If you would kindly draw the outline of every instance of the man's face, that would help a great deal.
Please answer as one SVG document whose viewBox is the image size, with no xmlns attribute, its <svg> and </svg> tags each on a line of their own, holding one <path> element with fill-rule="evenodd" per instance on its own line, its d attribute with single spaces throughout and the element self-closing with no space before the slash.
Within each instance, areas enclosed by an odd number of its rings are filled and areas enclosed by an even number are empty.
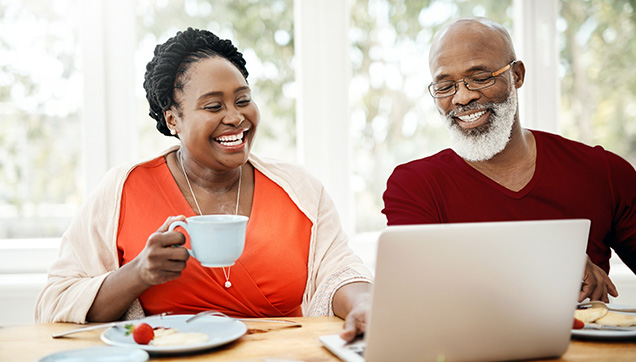
<svg viewBox="0 0 636 362">
<path fill-rule="evenodd" d="M 513 74 L 511 68 L 496 77 L 495 84 L 487 88 L 476 90 L 469 90 L 462 81 L 457 84 L 457 93 L 448 97 L 435 99 L 436 107 L 444 118 L 450 131 L 452 147 L 462 158 L 471 161 L 483 161 L 491 158 L 503 150 L 508 143 L 517 113 L 517 100 Z M 505 66 L 512 60 L 504 49 L 505 44 L 477 29 L 454 29 L 446 33 L 431 50 L 430 65 L 434 82 L 445 80 L 457 81 L 480 72 L 492 72 Z"/>
</svg>

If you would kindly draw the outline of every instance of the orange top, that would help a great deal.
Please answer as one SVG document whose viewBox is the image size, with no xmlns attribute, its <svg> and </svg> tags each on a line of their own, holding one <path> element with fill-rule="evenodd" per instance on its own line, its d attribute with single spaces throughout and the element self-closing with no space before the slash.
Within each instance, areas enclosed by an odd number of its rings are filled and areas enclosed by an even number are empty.
<svg viewBox="0 0 636 362">
<path fill-rule="evenodd" d="M 168 312 L 186 314 L 212 309 L 236 317 L 302 316 L 301 303 L 307 280 L 307 268 L 311 227 L 311 222 L 298 208 L 282 188 L 255 169 L 253 204 L 246 232 L 246 242 L 243 254 L 230 269 L 231 287 L 226 289 L 224 285 L 226 280 L 222 268 L 205 268 L 194 258 L 190 258 L 181 276 L 173 281 L 150 287 L 139 298 L 147 315 Z M 137 167 L 130 174 L 124 185 L 117 241 L 120 265 L 124 265 L 136 257 L 144 247 L 149 236 L 159 228 L 168 217 L 182 214 L 188 217 L 196 215 L 180 191 L 163 157 L 161 157 Z M 186 248 L 191 246 L 186 235 Z"/>
</svg>

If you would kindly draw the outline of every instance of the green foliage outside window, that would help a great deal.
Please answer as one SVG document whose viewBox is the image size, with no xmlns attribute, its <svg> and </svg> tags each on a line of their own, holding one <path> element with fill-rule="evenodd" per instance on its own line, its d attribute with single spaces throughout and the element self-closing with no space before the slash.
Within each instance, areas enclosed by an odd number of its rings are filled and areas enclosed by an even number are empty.
<svg viewBox="0 0 636 362">
<path fill-rule="evenodd" d="M 561 121 L 564 136 L 576 139 L 587 144 L 594 145 L 598 144 L 620 155 L 636 166 L 636 73 L 633 68 L 636 57 L 636 42 L 633 35 L 636 31 L 636 1 L 602 0 L 563 0 L 561 4 L 560 18 L 557 26 L 559 31 L 561 51 Z"/>
</svg>

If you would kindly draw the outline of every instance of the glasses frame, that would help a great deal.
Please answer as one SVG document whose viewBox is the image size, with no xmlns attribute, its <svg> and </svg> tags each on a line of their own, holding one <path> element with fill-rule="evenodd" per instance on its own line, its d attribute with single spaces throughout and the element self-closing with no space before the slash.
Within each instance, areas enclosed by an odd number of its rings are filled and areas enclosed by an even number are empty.
<svg viewBox="0 0 636 362">
<path fill-rule="evenodd" d="M 431 82 L 428 87 L 428 91 L 433 98 L 444 98 L 452 96 L 456 94 L 458 89 L 458 85 L 460 82 L 464 84 L 468 90 L 472 91 L 484 89 L 493 86 L 496 82 L 496 77 L 501 74 L 512 68 L 512 66 L 519 60 L 513 60 L 502 68 L 495 71 L 491 72 L 491 76 L 494 80 L 492 84 L 481 87 L 475 88 L 471 88 L 465 78 L 472 78 L 475 74 L 469 76 L 456 81 L 448 80 L 437 82 Z M 453 82 L 453 92 L 447 95 L 439 96 L 434 95 L 432 88 L 435 85 L 444 82 Z M 476 73 L 476 74 L 485 73 L 490 73 L 487 71 Z"/>
</svg>

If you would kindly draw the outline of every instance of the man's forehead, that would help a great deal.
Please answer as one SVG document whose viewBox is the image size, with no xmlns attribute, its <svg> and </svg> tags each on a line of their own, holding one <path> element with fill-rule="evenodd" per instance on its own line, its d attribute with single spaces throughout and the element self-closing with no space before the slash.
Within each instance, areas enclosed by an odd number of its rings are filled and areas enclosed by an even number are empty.
<svg viewBox="0 0 636 362">
<path fill-rule="evenodd" d="M 438 77 L 448 73 L 464 70 L 469 71 L 480 66 L 487 68 L 506 62 L 510 52 L 509 45 L 498 30 L 476 21 L 464 21 L 455 23 L 438 35 L 432 45 L 429 60 L 430 69 L 433 77 Z"/>
<path fill-rule="evenodd" d="M 502 52 L 479 43 L 473 42 L 454 42 L 445 47 L 440 48 L 430 59 L 430 71 L 434 77 L 438 77 L 446 75 L 470 72 L 476 70 L 487 70 L 501 63 L 504 56 Z"/>
</svg>

